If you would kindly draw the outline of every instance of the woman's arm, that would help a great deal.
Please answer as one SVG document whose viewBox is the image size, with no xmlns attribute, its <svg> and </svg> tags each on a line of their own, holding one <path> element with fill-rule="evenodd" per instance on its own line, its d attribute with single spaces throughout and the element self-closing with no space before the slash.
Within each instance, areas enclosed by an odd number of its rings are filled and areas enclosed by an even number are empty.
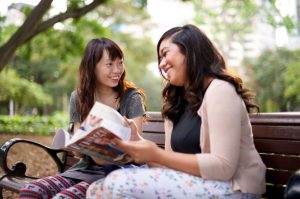
<svg viewBox="0 0 300 199">
<path fill-rule="evenodd" d="M 207 179 L 230 180 L 236 171 L 240 160 L 240 152 L 242 136 L 242 120 L 241 120 L 243 109 L 243 102 L 240 96 L 236 92 L 233 86 L 228 83 L 221 82 L 213 84 L 207 91 L 206 96 L 203 102 L 203 112 L 201 116 L 203 124 L 202 139 L 203 142 L 209 144 L 209 149 L 206 144 L 205 150 L 210 152 L 208 152 L 197 155 L 197 159 L 201 169 L 201 176 Z"/>
<path fill-rule="evenodd" d="M 125 116 L 124 118 L 127 124 L 131 129 L 131 135 L 130 140 L 132 141 L 141 140 L 143 139 L 141 135 L 143 130 L 143 120 L 142 116 L 141 116 L 131 119 L 127 119 Z"/>
<path fill-rule="evenodd" d="M 143 116 L 140 116 L 136 117 L 132 119 L 136 125 L 137 131 L 138 134 L 141 135 L 142 135 L 143 129 Z"/>
</svg>

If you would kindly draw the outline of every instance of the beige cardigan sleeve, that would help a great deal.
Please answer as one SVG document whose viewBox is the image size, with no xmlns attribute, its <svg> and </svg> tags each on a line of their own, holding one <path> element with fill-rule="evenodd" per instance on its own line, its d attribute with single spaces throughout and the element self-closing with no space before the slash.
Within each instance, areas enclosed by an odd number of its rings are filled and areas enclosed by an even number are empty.
<svg viewBox="0 0 300 199">
<path fill-rule="evenodd" d="M 202 177 L 205 179 L 228 180 L 232 178 L 237 167 L 239 156 L 241 133 L 241 110 L 243 107 L 243 102 L 240 96 L 236 92 L 233 86 L 226 82 L 222 81 L 209 86 L 202 104 L 198 112 L 200 115 L 202 120 L 200 141 L 201 145 L 202 153 L 197 155 L 198 162 Z"/>
</svg>

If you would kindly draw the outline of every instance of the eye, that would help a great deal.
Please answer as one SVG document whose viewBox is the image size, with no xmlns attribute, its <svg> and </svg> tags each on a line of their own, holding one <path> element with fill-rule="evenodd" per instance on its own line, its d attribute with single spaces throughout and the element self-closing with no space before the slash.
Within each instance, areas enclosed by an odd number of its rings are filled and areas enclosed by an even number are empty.
<svg viewBox="0 0 300 199">
<path fill-rule="evenodd" d="M 163 51 L 162 54 L 163 57 L 167 57 L 165 56 L 167 55 L 169 51 L 165 50 L 167 51 Z"/>
<path fill-rule="evenodd" d="M 112 66 L 112 62 L 108 62 L 104 64 L 106 65 L 104 66 L 108 66 L 108 67 Z"/>
</svg>

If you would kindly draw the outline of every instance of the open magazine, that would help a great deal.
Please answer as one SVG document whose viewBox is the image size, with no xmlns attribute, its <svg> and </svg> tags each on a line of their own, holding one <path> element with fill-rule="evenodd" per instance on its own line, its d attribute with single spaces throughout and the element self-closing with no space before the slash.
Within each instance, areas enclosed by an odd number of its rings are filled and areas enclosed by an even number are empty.
<svg viewBox="0 0 300 199">
<path fill-rule="evenodd" d="M 124 119 L 117 111 L 110 107 L 99 102 L 95 102 L 94 106 L 92 108 L 87 117 L 83 122 L 78 130 L 77 129 L 72 137 L 66 130 L 62 129 L 58 129 L 54 137 L 51 147 L 57 149 L 65 149 L 78 152 L 86 155 L 104 160 L 112 164 L 121 165 L 130 162 L 131 160 L 130 156 L 116 148 L 111 140 L 116 138 L 128 141 L 131 135 L 131 129 L 125 125 Z"/>
</svg>

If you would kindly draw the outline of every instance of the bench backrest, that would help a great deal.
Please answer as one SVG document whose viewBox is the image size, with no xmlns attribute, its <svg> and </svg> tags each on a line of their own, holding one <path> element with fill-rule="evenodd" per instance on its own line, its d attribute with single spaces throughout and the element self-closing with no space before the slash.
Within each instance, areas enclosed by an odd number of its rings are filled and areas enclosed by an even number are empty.
<svg viewBox="0 0 300 199">
<path fill-rule="evenodd" d="M 300 168 L 300 112 L 296 113 L 274 113 L 254 114 L 250 117 L 252 125 L 255 145 L 267 167 L 266 177 L 267 191 L 264 195 L 268 198 L 283 198 L 283 193 L 288 180 L 293 173 Z"/>
<path fill-rule="evenodd" d="M 266 178 L 266 183 L 267 191 L 264 195 L 264 198 L 283 198 L 283 193 L 289 178 L 293 172 L 300 168 L 300 112 L 296 113 L 270 113 L 250 114 L 250 118 L 252 126 L 255 145 L 264 162 L 267 167 Z M 164 147 L 164 127 L 162 118 L 160 112 L 148 112 L 150 119 L 144 126 L 144 130 L 143 137 L 151 140 L 158 144 L 160 147 Z"/>
</svg>

